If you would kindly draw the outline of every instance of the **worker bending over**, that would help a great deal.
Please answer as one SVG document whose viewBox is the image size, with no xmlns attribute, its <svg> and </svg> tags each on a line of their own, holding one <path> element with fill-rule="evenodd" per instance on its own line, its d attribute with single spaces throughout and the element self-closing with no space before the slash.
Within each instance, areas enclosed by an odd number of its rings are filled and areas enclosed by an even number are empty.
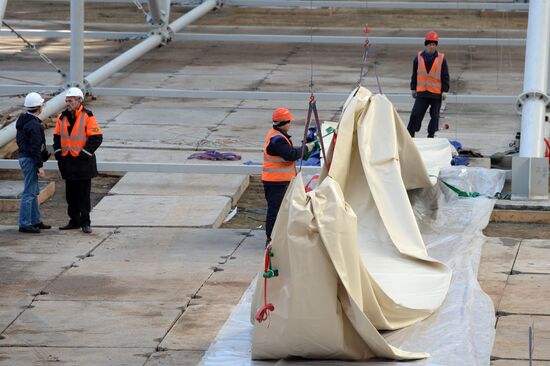
<svg viewBox="0 0 550 366">
<path fill-rule="evenodd" d="M 287 108 L 278 108 L 273 111 L 272 118 L 273 125 L 265 137 L 265 143 L 263 149 L 263 166 L 261 178 L 263 183 L 265 195 L 267 203 L 266 226 L 266 246 L 271 240 L 271 235 L 281 203 L 284 197 L 287 188 L 292 178 L 296 176 L 296 166 L 295 161 L 301 158 L 302 146 L 295 148 L 288 132 L 294 119 L 290 112 Z M 305 144 L 306 152 L 311 152 L 316 146 L 316 141 Z"/>
<path fill-rule="evenodd" d="M 446 59 L 444 54 L 437 51 L 439 37 L 435 31 L 429 31 L 425 37 L 425 50 L 418 53 L 413 62 L 413 68 L 410 86 L 412 95 L 415 101 L 407 128 L 412 138 L 415 137 L 415 132 L 420 131 L 423 118 L 429 106 L 430 109 L 430 121 L 428 127 L 428 138 L 433 138 L 436 132 L 439 128 L 439 118 L 442 101 L 446 99 L 446 95 L 449 90 L 449 74 Z"/>
</svg>

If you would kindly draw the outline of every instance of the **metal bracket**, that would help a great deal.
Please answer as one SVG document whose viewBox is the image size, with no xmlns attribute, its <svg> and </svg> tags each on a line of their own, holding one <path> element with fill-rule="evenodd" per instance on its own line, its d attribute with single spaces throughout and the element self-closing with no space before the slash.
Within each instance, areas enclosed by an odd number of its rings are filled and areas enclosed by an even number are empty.
<svg viewBox="0 0 550 366">
<path fill-rule="evenodd" d="M 550 115 L 550 97 L 543 92 L 539 91 L 528 91 L 519 95 L 516 104 L 516 110 L 518 114 L 522 115 L 522 108 L 524 103 L 528 100 L 536 100 L 538 99 L 543 101 L 545 105 L 546 115 Z"/>
</svg>

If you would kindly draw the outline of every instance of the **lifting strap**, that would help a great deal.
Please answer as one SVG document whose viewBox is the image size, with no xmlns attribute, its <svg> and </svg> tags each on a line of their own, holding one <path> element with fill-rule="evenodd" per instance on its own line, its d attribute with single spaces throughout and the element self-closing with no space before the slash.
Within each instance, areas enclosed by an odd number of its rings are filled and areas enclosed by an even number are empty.
<svg viewBox="0 0 550 366">
<path fill-rule="evenodd" d="M 306 122 L 304 129 L 304 133 L 301 156 L 300 163 L 299 172 L 302 168 L 302 164 L 306 151 L 306 147 L 305 145 L 309 128 L 310 126 L 312 113 L 315 119 L 315 123 L 317 130 L 318 137 L 321 148 L 322 155 L 328 168 L 330 167 L 326 154 L 323 139 L 320 121 L 318 115 L 315 97 L 313 93 L 312 93 L 309 100 L 309 104 L 307 117 Z"/>
</svg>

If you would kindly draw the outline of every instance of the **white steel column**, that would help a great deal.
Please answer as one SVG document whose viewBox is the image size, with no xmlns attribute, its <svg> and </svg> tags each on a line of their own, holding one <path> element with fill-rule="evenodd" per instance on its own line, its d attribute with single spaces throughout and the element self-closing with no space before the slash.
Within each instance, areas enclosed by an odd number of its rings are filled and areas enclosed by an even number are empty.
<svg viewBox="0 0 550 366">
<path fill-rule="evenodd" d="M 548 200 L 548 161 L 545 157 L 545 120 L 547 108 L 550 104 L 549 98 L 547 94 L 550 53 L 550 0 L 537 0 L 529 2 L 529 11 L 523 93 L 519 96 L 518 105 L 522 111 L 520 148 L 519 157 L 514 157 L 512 161 L 512 200 Z"/>
<path fill-rule="evenodd" d="M 151 25 L 159 27 L 165 26 L 168 24 L 169 20 L 170 0 L 149 0 L 149 5 L 151 20 Z"/>
<path fill-rule="evenodd" d="M 548 80 L 548 67 L 550 51 L 550 0 L 539 0 L 530 2 L 527 37 L 523 93 L 526 97 L 522 99 L 521 141 L 520 152 L 520 157 L 544 157 L 544 122 L 547 100 L 540 95 L 546 95 Z"/>
<path fill-rule="evenodd" d="M 164 37 L 159 34 L 154 34 L 132 48 L 101 67 L 97 70 L 86 77 L 85 82 L 90 86 L 95 86 L 151 50 L 161 45 L 164 41 Z M 200 18 L 217 6 L 217 0 L 207 0 L 178 19 L 169 25 L 170 31 L 176 32 Z"/>
<path fill-rule="evenodd" d="M 4 18 L 5 11 L 7 4 L 7 0 L 0 0 L 0 29 L 2 26 L 2 22 Z"/>
<path fill-rule="evenodd" d="M 70 7 L 71 30 L 70 55 L 70 86 L 75 86 L 83 89 L 84 57 L 84 0 L 71 0 Z"/>
</svg>

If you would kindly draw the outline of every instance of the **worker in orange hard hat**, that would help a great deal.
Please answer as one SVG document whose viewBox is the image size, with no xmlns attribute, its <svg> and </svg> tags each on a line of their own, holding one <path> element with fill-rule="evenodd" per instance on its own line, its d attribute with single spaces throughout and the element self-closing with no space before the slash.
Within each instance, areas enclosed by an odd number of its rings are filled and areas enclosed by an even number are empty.
<svg viewBox="0 0 550 366">
<path fill-rule="evenodd" d="M 412 95 L 415 101 L 407 128 L 411 136 L 414 137 L 416 132 L 420 131 L 422 121 L 428 108 L 430 108 L 430 121 L 428 127 L 428 138 L 433 138 L 439 126 L 439 117 L 442 101 L 446 99 L 447 92 L 449 91 L 449 73 L 445 55 L 437 51 L 439 36 L 434 30 L 426 33 L 424 42 L 425 50 L 418 53 L 413 62 L 413 68 L 410 86 Z"/>
<path fill-rule="evenodd" d="M 295 161 L 301 158 L 302 146 L 295 148 L 291 140 L 291 136 L 288 133 L 294 118 L 291 113 L 287 108 L 280 107 L 274 110 L 272 116 L 272 126 L 265 138 L 265 142 L 263 148 L 263 165 L 261 177 L 264 187 L 265 198 L 267 202 L 266 229 L 267 243 L 271 242 L 271 233 L 282 201 L 289 183 L 296 174 L 296 166 Z M 311 152 L 319 145 L 314 141 L 305 144 L 305 152 Z"/>
</svg>

